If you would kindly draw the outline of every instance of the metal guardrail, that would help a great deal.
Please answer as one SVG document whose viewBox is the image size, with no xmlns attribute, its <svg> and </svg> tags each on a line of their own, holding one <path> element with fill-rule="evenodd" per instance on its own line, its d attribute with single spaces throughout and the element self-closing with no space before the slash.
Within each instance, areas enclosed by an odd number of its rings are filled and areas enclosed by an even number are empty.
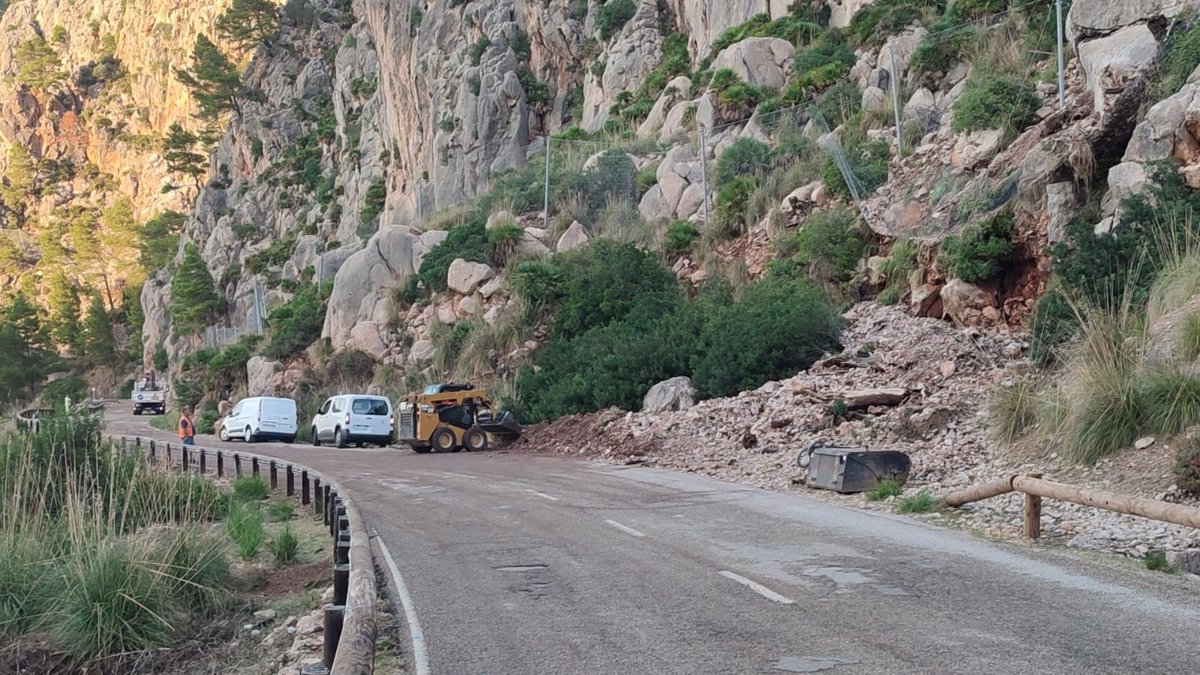
<svg viewBox="0 0 1200 675">
<path fill-rule="evenodd" d="M 333 603 L 324 607 L 324 630 L 323 663 L 300 668 L 301 675 L 373 675 L 376 638 L 376 583 L 374 563 L 364 519 L 355 503 L 343 489 L 323 475 L 305 466 L 250 452 L 237 452 L 165 442 L 147 438 L 122 436 L 117 439 L 124 451 L 142 453 L 147 462 L 198 474 L 219 477 L 260 476 L 266 471 L 271 491 L 280 489 L 281 475 L 286 496 L 292 497 L 299 491 L 302 506 L 312 506 L 315 514 L 321 514 L 333 540 L 335 553 L 333 568 L 334 592 Z"/>
<path fill-rule="evenodd" d="M 1041 506 L 1043 498 L 1057 499 L 1082 505 L 1200 529 L 1200 509 L 1187 506 L 1070 485 L 1042 479 L 1041 474 L 1014 475 L 949 493 L 942 498 L 946 506 L 955 507 L 1013 492 L 1025 493 L 1024 521 L 1023 528 L 1025 536 L 1037 539 L 1040 535 Z"/>
</svg>

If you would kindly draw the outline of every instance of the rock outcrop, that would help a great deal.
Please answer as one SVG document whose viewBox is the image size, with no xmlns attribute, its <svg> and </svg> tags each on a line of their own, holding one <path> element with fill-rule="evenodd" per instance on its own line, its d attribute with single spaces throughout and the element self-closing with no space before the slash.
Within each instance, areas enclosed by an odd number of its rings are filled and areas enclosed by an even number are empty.
<svg viewBox="0 0 1200 675">
<path fill-rule="evenodd" d="M 658 413 L 666 411 L 686 410 L 694 405 L 695 393 L 689 377 L 675 377 L 656 384 L 648 391 L 644 398 L 642 412 L 647 413 Z"/>
</svg>

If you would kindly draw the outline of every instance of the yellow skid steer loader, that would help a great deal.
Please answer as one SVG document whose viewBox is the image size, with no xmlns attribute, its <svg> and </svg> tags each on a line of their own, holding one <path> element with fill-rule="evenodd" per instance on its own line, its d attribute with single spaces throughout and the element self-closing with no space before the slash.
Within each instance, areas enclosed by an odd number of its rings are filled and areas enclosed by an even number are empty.
<svg viewBox="0 0 1200 675">
<path fill-rule="evenodd" d="M 494 442 L 514 440 L 520 436 L 521 426 L 509 411 L 499 411 L 486 391 L 471 384 L 444 383 L 431 385 L 419 394 L 411 395 L 402 400 L 396 408 L 397 441 L 408 444 L 418 453 L 438 452 L 477 451 L 487 450 Z"/>
</svg>

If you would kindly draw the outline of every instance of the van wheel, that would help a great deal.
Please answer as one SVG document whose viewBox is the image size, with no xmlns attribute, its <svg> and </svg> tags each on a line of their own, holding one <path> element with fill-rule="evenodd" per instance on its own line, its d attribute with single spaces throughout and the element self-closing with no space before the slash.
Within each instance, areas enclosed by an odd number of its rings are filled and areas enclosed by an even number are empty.
<svg viewBox="0 0 1200 675">
<path fill-rule="evenodd" d="M 244 429 L 244 435 L 243 439 L 245 443 L 255 443 L 256 440 L 254 436 L 250 427 L 249 426 Z"/>
<path fill-rule="evenodd" d="M 468 451 L 475 452 L 487 450 L 489 445 L 487 433 L 478 427 L 474 427 L 466 431 L 464 438 L 464 445 Z"/>
<path fill-rule="evenodd" d="M 317 432 L 317 428 L 314 426 L 311 431 L 311 444 L 315 447 L 320 447 L 321 443 Z"/>
<path fill-rule="evenodd" d="M 345 438 L 343 430 L 339 428 L 336 428 L 334 436 L 334 443 L 337 448 L 342 449 L 346 448 L 348 444 Z"/>
<path fill-rule="evenodd" d="M 455 452 L 458 448 L 454 433 L 450 430 L 443 427 L 434 430 L 430 438 L 430 445 L 438 452 Z"/>
<path fill-rule="evenodd" d="M 229 442 L 230 438 L 228 431 L 223 425 L 218 435 L 221 441 L 225 442 Z"/>
</svg>

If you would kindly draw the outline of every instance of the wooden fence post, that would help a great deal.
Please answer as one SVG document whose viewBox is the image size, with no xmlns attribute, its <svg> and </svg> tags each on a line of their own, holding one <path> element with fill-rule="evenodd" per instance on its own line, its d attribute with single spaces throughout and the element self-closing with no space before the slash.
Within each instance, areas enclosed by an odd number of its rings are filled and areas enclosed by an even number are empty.
<svg viewBox="0 0 1200 675">
<path fill-rule="evenodd" d="M 207 469 L 207 464 L 206 460 L 207 454 L 205 450 L 201 449 L 199 452 L 199 472 L 202 476 L 206 473 Z"/>
<path fill-rule="evenodd" d="M 170 469 L 173 461 L 172 452 L 170 443 L 165 443 L 165 454 L 166 468 Z"/>
<path fill-rule="evenodd" d="M 240 454 L 236 453 L 233 456 L 235 471 L 235 476 L 239 479 L 242 475 L 241 461 Z"/>
<path fill-rule="evenodd" d="M 341 636 L 343 625 L 345 607 L 341 605 L 327 605 L 324 609 L 324 626 L 323 661 L 327 668 L 332 668 Z"/>
<path fill-rule="evenodd" d="M 310 484 L 307 470 L 301 470 L 300 474 L 301 484 L 301 501 L 302 505 L 309 505 L 311 500 L 310 497 Z"/>
<path fill-rule="evenodd" d="M 251 457 L 251 472 L 254 477 L 260 477 L 260 472 L 259 461 L 257 457 Z"/>
<path fill-rule="evenodd" d="M 271 460 L 269 463 L 269 481 L 271 490 L 273 491 L 278 489 L 278 479 L 277 466 L 275 460 Z"/>
<path fill-rule="evenodd" d="M 346 605 L 349 581 L 350 565 L 347 563 L 334 564 L 333 570 L 334 588 L 334 593 L 333 604 Z"/>
<path fill-rule="evenodd" d="M 1023 529 L 1025 537 L 1032 539 L 1036 539 L 1040 537 L 1040 524 L 1042 505 L 1042 496 L 1026 493 L 1024 503 L 1024 516 Z M 1043 474 L 1039 473 L 1032 473 L 1027 475 L 1032 478 L 1041 478 Z"/>
<path fill-rule="evenodd" d="M 224 477 L 225 473 L 224 466 L 224 455 L 223 451 L 218 450 L 216 454 L 216 469 L 218 477 Z"/>
<path fill-rule="evenodd" d="M 188 447 L 185 445 L 181 447 L 181 473 L 187 473 L 189 468 L 189 454 Z"/>
<path fill-rule="evenodd" d="M 289 463 L 285 468 L 286 495 L 290 497 L 294 496 L 295 492 L 294 477 L 294 473 L 291 465 Z"/>
<path fill-rule="evenodd" d="M 156 443 L 154 440 L 150 440 L 148 446 L 148 458 L 150 462 L 156 461 Z"/>
</svg>

